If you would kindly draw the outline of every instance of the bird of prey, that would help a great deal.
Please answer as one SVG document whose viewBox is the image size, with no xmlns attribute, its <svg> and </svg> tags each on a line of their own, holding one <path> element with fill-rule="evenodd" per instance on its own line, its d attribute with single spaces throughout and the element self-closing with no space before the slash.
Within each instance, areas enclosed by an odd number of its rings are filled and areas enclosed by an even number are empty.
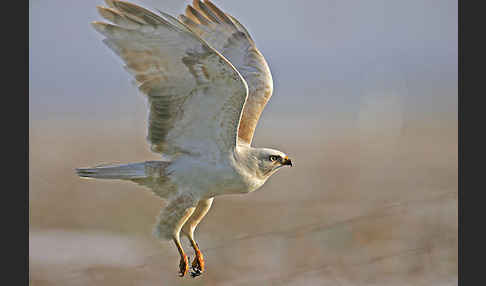
<svg viewBox="0 0 486 286">
<path fill-rule="evenodd" d="M 179 273 L 183 277 L 189 270 L 189 262 L 180 242 L 180 232 L 188 238 L 195 252 L 191 273 L 193 277 L 200 275 L 205 269 L 204 258 L 194 238 L 194 230 L 209 210 L 215 196 L 227 194 L 239 194 L 253 192 L 262 186 L 271 175 L 284 166 L 292 166 L 291 160 L 283 152 L 267 148 L 256 148 L 251 146 L 252 138 L 261 113 L 272 94 L 273 84 L 269 67 L 248 32 L 238 20 L 216 7 L 212 2 L 196 0 L 186 8 L 185 14 L 175 18 L 161 11 L 151 11 L 131 3 L 114 0 L 106 0 L 107 7 L 97 6 L 100 15 L 111 23 L 93 21 L 92 26 L 106 38 L 102 41 L 124 61 L 126 70 L 134 77 L 140 91 L 147 96 L 149 104 L 148 133 L 147 139 L 151 145 L 151 151 L 162 154 L 162 160 L 116 165 L 105 165 L 89 168 L 75 169 L 80 177 L 128 180 L 149 188 L 157 195 L 168 202 L 161 212 L 154 230 L 154 235 L 162 240 L 173 240 L 180 254 Z"/>
</svg>

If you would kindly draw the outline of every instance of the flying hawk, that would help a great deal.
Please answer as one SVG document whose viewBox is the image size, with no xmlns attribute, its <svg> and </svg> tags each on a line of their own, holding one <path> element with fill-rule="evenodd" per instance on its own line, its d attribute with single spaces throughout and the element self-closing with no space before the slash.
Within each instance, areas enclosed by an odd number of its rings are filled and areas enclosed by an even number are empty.
<svg viewBox="0 0 486 286">
<path fill-rule="evenodd" d="M 191 273 L 193 277 L 200 275 L 205 269 L 203 256 L 194 238 L 194 230 L 209 210 L 215 196 L 226 194 L 237 194 L 253 192 L 262 186 L 268 178 L 283 166 L 292 166 L 291 160 L 283 152 L 266 148 L 256 148 L 251 146 L 253 134 L 262 111 L 272 94 L 273 86 L 271 74 L 268 65 L 246 29 L 232 16 L 222 11 L 209 1 L 195 0 L 178 19 L 160 11 L 156 13 L 131 3 L 114 0 L 106 0 L 107 7 L 97 7 L 101 16 L 114 24 L 93 21 L 92 26 L 105 37 L 103 42 L 124 61 L 126 70 L 133 75 L 141 92 L 147 96 L 150 107 L 148 138 L 152 151 L 162 154 L 162 160 L 120 165 L 109 165 L 76 169 L 78 176 L 103 179 L 118 179 L 132 181 L 149 188 L 158 196 L 169 201 L 161 212 L 153 234 L 161 239 L 173 240 L 180 254 L 179 274 L 183 277 L 188 271 L 189 263 L 180 242 L 180 232 L 188 238 L 195 252 Z"/>
</svg>

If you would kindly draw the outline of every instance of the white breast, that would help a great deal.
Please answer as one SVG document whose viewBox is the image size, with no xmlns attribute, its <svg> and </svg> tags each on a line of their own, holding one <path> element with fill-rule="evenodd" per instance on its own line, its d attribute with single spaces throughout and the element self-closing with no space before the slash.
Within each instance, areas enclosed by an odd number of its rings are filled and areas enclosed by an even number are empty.
<svg viewBox="0 0 486 286">
<path fill-rule="evenodd" d="M 179 158 L 172 163 L 168 171 L 170 179 L 176 184 L 178 189 L 183 192 L 190 192 L 201 198 L 206 197 L 211 197 L 226 194 L 247 193 L 255 190 L 261 186 L 264 182 L 252 179 L 251 175 L 241 171 L 240 169 L 234 166 L 234 162 L 229 161 L 223 162 L 207 162 L 198 158 L 186 156 Z"/>
</svg>

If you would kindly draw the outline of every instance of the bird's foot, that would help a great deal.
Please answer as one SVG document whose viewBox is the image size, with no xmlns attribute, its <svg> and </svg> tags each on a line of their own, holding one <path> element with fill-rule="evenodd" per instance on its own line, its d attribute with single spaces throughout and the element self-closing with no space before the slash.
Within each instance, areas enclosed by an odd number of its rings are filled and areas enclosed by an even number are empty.
<svg viewBox="0 0 486 286">
<path fill-rule="evenodd" d="M 200 275 L 204 272 L 205 266 L 204 258 L 202 254 L 198 249 L 196 252 L 196 256 L 193 261 L 192 264 L 192 269 L 191 276 L 194 278 Z"/>
<path fill-rule="evenodd" d="M 184 253 L 182 258 L 181 256 L 179 267 L 179 276 L 182 277 L 188 272 L 188 267 L 189 261 L 188 263 L 188 258 Z"/>
</svg>

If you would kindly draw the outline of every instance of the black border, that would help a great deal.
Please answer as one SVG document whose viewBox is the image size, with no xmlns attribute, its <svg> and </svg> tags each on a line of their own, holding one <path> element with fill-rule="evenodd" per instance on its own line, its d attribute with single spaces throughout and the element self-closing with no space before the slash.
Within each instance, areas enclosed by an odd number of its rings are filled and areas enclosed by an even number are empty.
<svg viewBox="0 0 486 286">
<path fill-rule="evenodd" d="M 2 27 L 3 39 L 1 47 L 3 51 L 2 102 L 2 146 L 1 158 L 2 172 L 2 196 L 3 206 L 0 215 L 3 219 L 1 236 L 3 253 L 2 258 L 5 266 L 3 272 L 3 284 L 20 285 L 29 285 L 29 200 L 29 140 L 29 61 L 29 1 L 12 1 L 5 3 L 4 11 L 17 11 L 13 13 L 8 13 L 2 17 Z"/>
<path fill-rule="evenodd" d="M 484 137 L 485 111 L 486 104 L 482 102 L 486 95 L 485 88 L 484 70 L 486 66 L 484 54 L 486 50 L 484 42 L 484 10 L 478 4 L 476 8 L 471 4 L 477 4 L 482 2 L 462 0 L 459 4 L 459 16 L 458 85 L 459 90 L 458 99 L 458 153 L 459 171 L 458 176 L 459 180 L 458 191 L 458 221 L 459 225 L 458 242 L 458 259 L 459 285 L 481 285 L 485 283 L 483 264 L 484 243 L 486 238 L 484 233 L 483 210 L 485 201 L 480 197 L 485 191 L 484 174 L 484 165 L 486 161 L 485 151 L 486 141 Z M 465 230 L 469 231 L 469 235 L 465 236 Z M 464 219 L 467 212 L 467 221 Z M 465 140 L 468 133 L 469 139 Z M 466 84 L 463 83 L 466 77 Z"/>
</svg>

